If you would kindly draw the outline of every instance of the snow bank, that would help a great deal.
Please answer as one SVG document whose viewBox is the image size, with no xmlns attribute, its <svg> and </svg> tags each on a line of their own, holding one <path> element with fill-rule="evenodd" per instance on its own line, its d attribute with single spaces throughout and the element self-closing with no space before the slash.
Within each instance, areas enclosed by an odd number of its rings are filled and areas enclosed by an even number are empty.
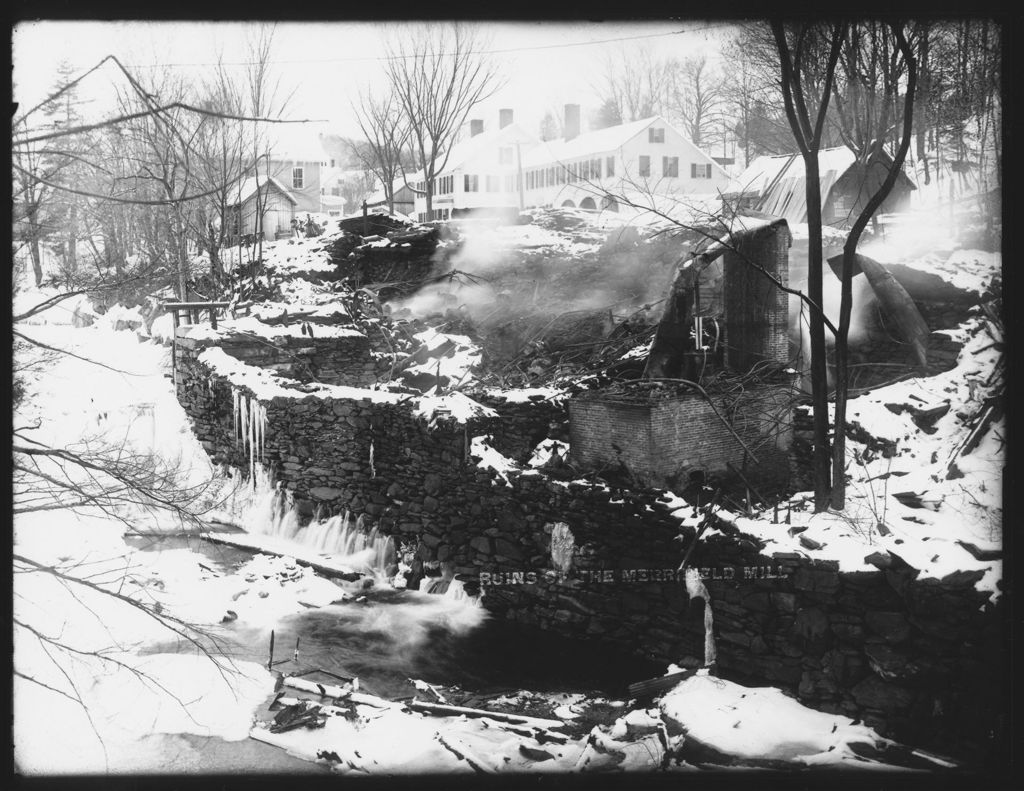
<svg viewBox="0 0 1024 791">
<path fill-rule="evenodd" d="M 873 730 L 841 715 L 824 713 L 809 709 L 775 688 L 750 688 L 704 674 L 698 674 L 683 681 L 660 699 L 659 707 L 665 720 L 683 730 L 685 735 L 728 755 L 743 759 L 770 759 L 814 765 L 855 763 L 859 766 L 867 763 L 850 750 L 851 743 L 881 745 L 884 740 Z"/>
</svg>

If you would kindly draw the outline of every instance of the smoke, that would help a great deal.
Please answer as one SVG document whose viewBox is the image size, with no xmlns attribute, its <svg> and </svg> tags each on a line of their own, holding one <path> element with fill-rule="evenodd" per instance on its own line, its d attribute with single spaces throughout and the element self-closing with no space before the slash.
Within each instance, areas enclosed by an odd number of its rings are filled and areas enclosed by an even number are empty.
<svg viewBox="0 0 1024 791">
<path fill-rule="evenodd" d="M 679 250 L 667 255 L 665 245 L 637 244 L 635 235 L 625 244 L 606 243 L 607 232 L 584 226 L 577 232 L 560 233 L 533 225 L 500 227 L 470 226 L 465 230 L 462 245 L 448 263 L 461 275 L 427 286 L 414 295 L 393 305 L 395 315 L 406 311 L 420 318 L 457 311 L 485 330 L 519 317 L 540 321 L 568 313 L 610 310 L 623 317 L 645 304 L 659 301 L 664 297 Z"/>
</svg>

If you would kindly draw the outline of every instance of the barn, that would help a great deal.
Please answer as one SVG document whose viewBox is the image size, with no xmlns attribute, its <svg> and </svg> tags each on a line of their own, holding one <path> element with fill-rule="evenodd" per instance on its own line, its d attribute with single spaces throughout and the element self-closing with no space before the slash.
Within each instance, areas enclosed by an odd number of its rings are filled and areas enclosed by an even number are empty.
<svg viewBox="0 0 1024 791">
<path fill-rule="evenodd" d="M 733 207 L 754 209 L 787 220 L 790 224 L 807 222 L 806 179 L 803 161 L 800 153 L 776 156 L 764 156 L 756 158 L 745 171 L 731 181 L 722 194 L 723 202 Z M 885 178 L 893 160 L 882 151 L 866 165 L 860 163 L 852 149 L 843 146 L 820 150 L 818 159 L 822 201 L 822 220 L 824 224 L 842 228 L 850 226 Z M 910 194 L 916 187 L 901 169 L 891 193 L 881 207 L 879 213 L 903 211 L 909 207 Z"/>
<path fill-rule="evenodd" d="M 265 239 L 272 240 L 278 236 L 290 233 L 292 220 L 297 202 L 294 196 L 276 178 L 262 175 L 240 180 L 237 185 L 228 191 L 228 197 L 231 202 L 228 207 L 227 224 L 229 237 L 236 240 L 238 236 L 251 236 L 261 229 Z M 262 212 L 262 224 L 257 224 L 257 194 Z"/>
</svg>

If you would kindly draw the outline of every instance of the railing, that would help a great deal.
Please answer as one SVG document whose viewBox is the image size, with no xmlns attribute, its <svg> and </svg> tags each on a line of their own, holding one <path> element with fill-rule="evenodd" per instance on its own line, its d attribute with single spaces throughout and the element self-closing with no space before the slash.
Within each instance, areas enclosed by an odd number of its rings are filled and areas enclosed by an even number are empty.
<svg viewBox="0 0 1024 791">
<path fill-rule="evenodd" d="M 202 310 L 207 310 L 212 329 L 217 329 L 217 311 L 231 305 L 226 301 L 207 301 L 203 302 L 166 302 L 162 303 L 165 310 L 172 314 L 175 332 L 181 323 L 181 313 L 184 312 L 186 319 L 194 324 L 200 323 Z"/>
</svg>

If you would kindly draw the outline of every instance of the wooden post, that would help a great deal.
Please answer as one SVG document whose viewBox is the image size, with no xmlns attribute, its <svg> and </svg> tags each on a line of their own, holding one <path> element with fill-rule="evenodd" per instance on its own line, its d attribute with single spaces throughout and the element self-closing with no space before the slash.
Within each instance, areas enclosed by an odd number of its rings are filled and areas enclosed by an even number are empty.
<svg viewBox="0 0 1024 791">
<path fill-rule="evenodd" d="M 269 654 L 267 666 L 268 671 L 272 671 L 273 665 L 273 654 L 274 650 L 275 634 L 274 630 L 272 630 L 270 636 L 270 641 Z"/>
<path fill-rule="evenodd" d="M 363 236 L 369 235 L 368 226 L 368 205 L 365 198 L 362 204 L 363 218 Z"/>
<path fill-rule="evenodd" d="M 209 313 L 210 321 L 212 329 L 217 330 L 217 309 L 211 305 L 209 309 Z"/>
</svg>

